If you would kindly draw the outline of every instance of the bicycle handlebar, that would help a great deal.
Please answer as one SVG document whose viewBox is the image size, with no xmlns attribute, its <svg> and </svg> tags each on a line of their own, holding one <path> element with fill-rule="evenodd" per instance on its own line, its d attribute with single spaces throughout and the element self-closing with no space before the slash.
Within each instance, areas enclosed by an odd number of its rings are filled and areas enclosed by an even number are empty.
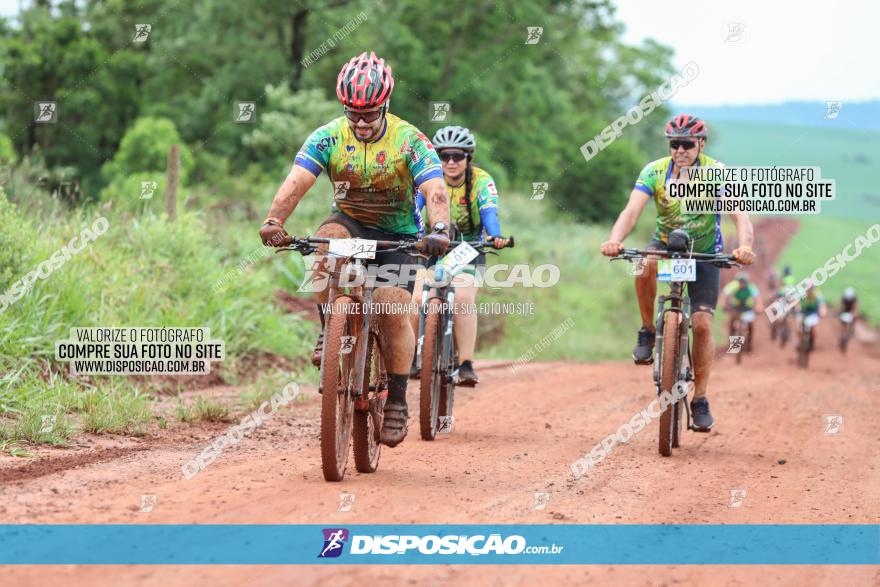
<svg viewBox="0 0 880 587">
<path fill-rule="evenodd" d="M 300 237 L 291 236 L 280 243 L 279 251 L 286 250 L 295 250 L 305 255 L 313 253 L 318 249 L 315 245 L 328 244 L 335 239 L 320 237 Z M 376 240 L 376 249 L 384 251 L 414 250 L 420 252 L 424 249 L 421 240 L 392 241 Z M 490 247 L 493 237 L 488 237 L 488 241 L 450 241 L 448 251 L 465 242 L 481 253 L 490 252 L 495 247 Z M 514 236 L 509 236 L 509 242 L 502 248 L 514 248 Z"/>
<path fill-rule="evenodd" d="M 618 260 L 631 260 L 645 257 L 651 255 L 668 259 L 692 259 L 698 262 L 709 262 L 714 264 L 719 267 L 728 268 L 741 267 L 742 265 L 731 255 L 711 253 L 678 252 L 663 250 L 641 249 L 624 249 L 618 256 L 610 258 L 611 261 Z"/>
</svg>

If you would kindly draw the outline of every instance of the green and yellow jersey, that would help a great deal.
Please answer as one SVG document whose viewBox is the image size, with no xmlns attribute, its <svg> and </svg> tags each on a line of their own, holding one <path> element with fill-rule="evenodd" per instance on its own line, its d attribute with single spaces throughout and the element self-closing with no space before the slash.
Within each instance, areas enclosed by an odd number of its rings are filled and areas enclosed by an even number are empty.
<svg viewBox="0 0 880 587">
<path fill-rule="evenodd" d="M 645 166 L 639 175 L 634 188 L 653 198 L 657 209 L 657 222 L 654 238 L 666 244 L 668 235 L 672 230 L 681 228 L 687 231 L 691 239 L 694 252 L 705 253 L 715 253 L 723 251 L 723 242 L 720 224 L 720 214 L 687 214 L 682 211 L 682 200 L 671 198 L 667 195 L 667 184 L 671 177 L 673 166 L 673 158 L 668 156 L 652 162 Z M 721 166 L 721 162 L 701 153 L 696 164 L 701 167 Z"/>
</svg>

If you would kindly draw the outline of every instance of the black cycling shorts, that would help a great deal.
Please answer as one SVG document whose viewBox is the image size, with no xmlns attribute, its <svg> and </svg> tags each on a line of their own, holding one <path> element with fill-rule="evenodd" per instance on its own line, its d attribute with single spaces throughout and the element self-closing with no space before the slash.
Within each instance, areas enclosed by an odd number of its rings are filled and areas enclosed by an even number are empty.
<svg viewBox="0 0 880 587">
<path fill-rule="evenodd" d="M 720 268 L 710 263 L 702 262 L 696 262 L 696 280 L 692 282 L 687 282 L 687 294 L 691 302 L 691 312 L 705 311 L 712 314 L 717 304 L 720 288 Z M 667 250 L 667 245 L 661 241 L 654 239 L 647 248 L 657 250 Z"/>
<path fill-rule="evenodd" d="M 397 241 L 418 241 L 417 235 L 393 233 L 374 228 L 366 227 L 351 217 L 341 212 L 335 212 L 322 222 L 321 226 L 329 224 L 337 224 L 343 226 L 353 238 L 360 238 L 374 240 Z M 403 266 L 410 265 L 420 268 L 425 266 L 423 258 L 410 255 L 403 251 L 377 251 L 375 259 L 367 259 L 366 263 L 368 267 L 391 264 Z M 412 294 L 415 283 L 415 278 L 410 278 L 406 284 L 391 283 L 380 274 L 376 274 L 376 287 L 389 286 L 400 287 Z M 415 276 L 416 272 L 414 267 L 409 274 Z M 395 270 L 393 274 L 398 275 L 399 271 Z"/>
</svg>

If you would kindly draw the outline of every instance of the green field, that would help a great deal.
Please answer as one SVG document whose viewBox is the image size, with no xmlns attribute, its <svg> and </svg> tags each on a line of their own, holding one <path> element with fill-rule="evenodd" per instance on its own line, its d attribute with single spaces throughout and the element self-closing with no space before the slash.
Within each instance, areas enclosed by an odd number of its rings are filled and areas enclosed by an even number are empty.
<svg viewBox="0 0 880 587">
<path fill-rule="evenodd" d="M 800 229 L 782 255 L 779 265 L 790 264 L 799 280 L 809 275 L 880 219 L 880 190 L 873 175 L 880 163 L 880 133 L 874 132 L 799 126 L 733 123 L 720 122 L 711 127 L 718 137 L 710 152 L 729 165 L 814 165 L 822 167 L 822 176 L 836 179 L 837 199 L 823 204 L 821 214 L 797 216 L 801 223 Z M 828 300 L 836 303 L 844 287 L 853 286 L 859 293 L 862 309 L 873 325 L 880 325 L 880 297 L 877 290 L 880 285 L 877 269 L 880 265 L 880 246 L 874 246 L 863 252 L 862 256 L 839 272 L 821 288 Z"/>
<path fill-rule="evenodd" d="M 776 125 L 720 122 L 713 125 L 710 120 L 711 140 L 706 151 L 729 165 L 819 166 L 822 170 L 822 176 L 836 180 L 837 199 L 822 204 L 822 217 L 835 217 L 856 219 L 880 218 L 880 188 L 877 184 L 877 170 L 880 165 L 880 133 L 876 132 L 803 126 Z"/>
</svg>

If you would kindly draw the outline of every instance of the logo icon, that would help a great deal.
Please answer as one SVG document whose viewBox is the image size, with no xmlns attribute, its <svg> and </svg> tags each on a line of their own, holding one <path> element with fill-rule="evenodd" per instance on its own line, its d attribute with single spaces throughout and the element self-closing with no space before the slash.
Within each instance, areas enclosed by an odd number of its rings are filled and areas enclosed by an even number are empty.
<svg viewBox="0 0 880 587">
<path fill-rule="evenodd" d="M 381 165 L 385 165 L 386 155 L 385 151 L 381 151 L 376 155 L 376 160 L 377 164 Z"/>
<path fill-rule="evenodd" d="M 41 423 L 40 434 L 47 434 L 51 433 L 54 428 L 57 419 L 57 415 L 41 415 Z"/>
<path fill-rule="evenodd" d="M 35 102 L 35 122 L 43 124 L 53 124 L 57 122 L 57 106 L 56 102 Z"/>
<path fill-rule="evenodd" d="M 545 182 L 533 182 L 533 193 L 531 199 L 534 200 L 543 200 L 549 188 L 549 183 Z"/>
<path fill-rule="evenodd" d="M 157 496 L 153 494 L 142 494 L 141 497 L 141 503 L 139 511 L 143 513 L 147 513 L 152 512 L 155 505 L 157 501 Z"/>
<path fill-rule="evenodd" d="M 724 39 L 726 43 L 739 43 L 743 42 L 745 37 L 744 35 L 745 23 L 739 22 L 731 22 L 727 24 L 727 33 L 725 39 Z"/>
<path fill-rule="evenodd" d="M 534 492 L 534 500 L 532 506 L 532 510 L 541 510 L 545 509 L 550 500 L 550 494 L 546 492 Z"/>
<path fill-rule="evenodd" d="M 350 182 L 346 181 L 334 181 L 334 199 L 340 200 L 345 199 L 348 190 L 350 186 Z"/>
<path fill-rule="evenodd" d="M 151 24 L 135 24 L 135 34 L 131 42 L 138 43 L 143 43 L 147 41 L 151 30 Z"/>
<path fill-rule="evenodd" d="M 157 181 L 141 181 L 141 192 L 140 199 L 150 199 L 153 197 L 154 193 L 157 188 Z"/>
<path fill-rule="evenodd" d="M 451 115 L 451 103 L 447 102 L 431 102 L 430 118 L 432 122 L 443 122 L 448 121 Z"/>
<path fill-rule="evenodd" d="M 647 265 L 647 258 L 641 257 L 631 263 L 630 268 L 630 274 L 633 276 L 639 276 L 643 275 Z"/>
<path fill-rule="evenodd" d="M 728 491 L 730 494 L 729 507 L 733 508 L 737 508 L 742 506 L 746 495 L 746 490 L 740 489 L 732 489 Z"/>
<path fill-rule="evenodd" d="M 335 558 L 340 556 L 343 551 L 343 547 L 349 536 L 349 531 L 344 528 L 332 528 L 328 529 L 321 529 L 324 536 L 323 547 L 317 558 Z"/>
<path fill-rule="evenodd" d="M 349 335 L 340 337 L 341 345 L 340 354 L 349 354 L 353 350 L 356 338 L 357 337 Z"/>
<path fill-rule="evenodd" d="M 339 496 L 340 502 L 337 511 L 340 512 L 347 512 L 352 510 L 354 503 L 355 499 L 355 495 L 350 493 L 340 493 Z"/>
<path fill-rule="evenodd" d="M 842 101 L 826 101 L 826 111 L 823 117 L 824 119 L 829 120 L 837 119 L 842 108 Z"/>
<path fill-rule="evenodd" d="M 745 340 L 745 336 L 729 336 L 729 347 L 727 351 L 728 354 L 736 354 L 740 353 L 744 344 Z"/>
<path fill-rule="evenodd" d="M 527 27 L 527 38 L 524 44 L 536 44 L 539 42 L 543 32 L 543 27 Z"/>
<path fill-rule="evenodd" d="M 255 102 L 236 102 L 234 112 L 234 123 L 254 123 L 256 120 Z"/>
<path fill-rule="evenodd" d="M 356 148 L 354 145 L 346 145 L 345 148 L 347 152 L 354 152 Z"/>
<path fill-rule="evenodd" d="M 438 432 L 440 433 L 447 434 L 451 433 L 454 422 L 454 416 L 450 416 L 439 416 L 439 425 Z"/>
<path fill-rule="evenodd" d="M 843 430 L 843 415 L 824 415 L 824 433 L 828 435 L 835 435 L 840 434 Z"/>
</svg>

